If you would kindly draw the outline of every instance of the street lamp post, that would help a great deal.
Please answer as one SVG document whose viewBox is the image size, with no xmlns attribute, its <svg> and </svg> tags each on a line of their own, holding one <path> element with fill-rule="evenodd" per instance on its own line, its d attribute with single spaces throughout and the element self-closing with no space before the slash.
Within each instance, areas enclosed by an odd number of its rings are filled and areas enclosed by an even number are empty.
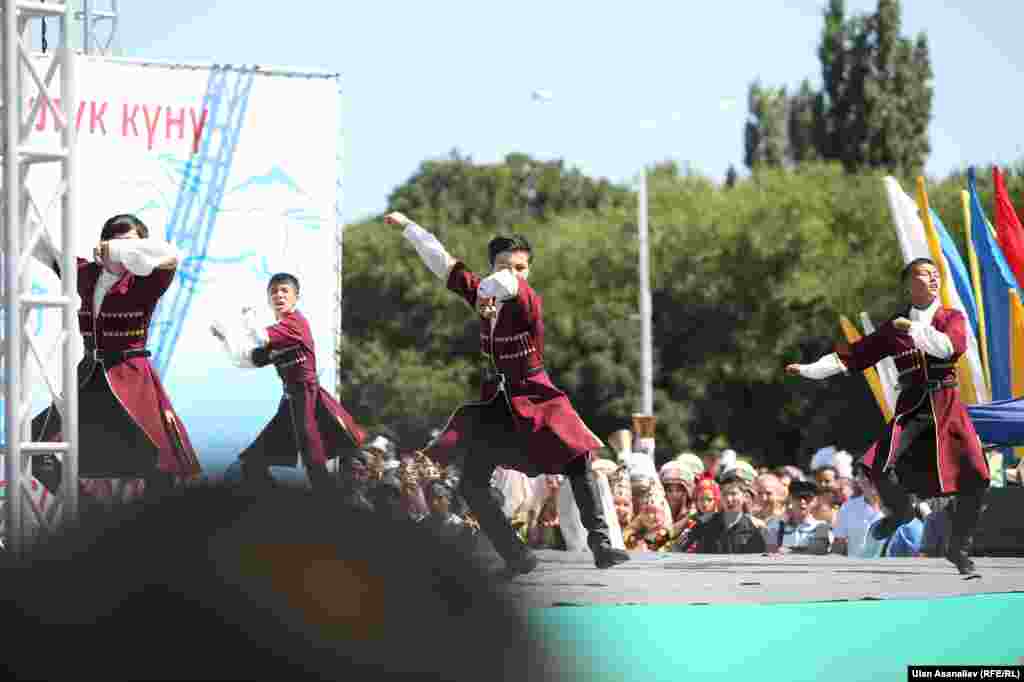
<svg viewBox="0 0 1024 682">
<path fill-rule="evenodd" d="M 638 200 L 639 302 L 639 312 L 641 324 L 641 356 L 640 369 L 642 393 L 640 411 L 642 415 L 653 416 L 653 367 L 652 312 L 650 286 L 648 215 L 648 204 L 646 174 L 646 168 L 641 168 L 640 175 Z"/>
<path fill-rule="evenodd" d="M 639 416 L 653 417 L 653 350 L 652 327 L 652 310 L 650 290 L 647 187 L 646 178 L 646 168 L 641 168 L 639 179 L 638 206 L 639 272 L 639 315 L 641 323 L 641 358 L 640 369 L 642 393 Z M 531 94 L 531 101 L 538 103 L 546 103 L 554 100 L 554 96 L 549 90 L 534 90 Z M 648 128 L 653 127 L 653 122 L 644 122 L 643 127 Z M 673 120 L 677 120 L 678 116 L 673 114 Z"/>
</svg>

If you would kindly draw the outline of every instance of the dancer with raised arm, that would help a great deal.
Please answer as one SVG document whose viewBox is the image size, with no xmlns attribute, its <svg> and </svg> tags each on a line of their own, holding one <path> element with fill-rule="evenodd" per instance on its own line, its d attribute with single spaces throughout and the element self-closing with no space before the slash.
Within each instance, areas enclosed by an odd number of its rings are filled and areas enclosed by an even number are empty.
<svg viewBox="0 0 1024 682">
<path fill-rule="evenodd" d="M 277 321 L 272 326 L 260 328 L 251 309 L 243 309 L 241 324 L 230 325 L 223 320 L 216 320 L 211 330 L 222 342 L 233 363 L 239 368 L 257 368 L 273 365 L 283 383 L 283 394 L 276 414 L 251 445 L 239 455 L 243 478 L 247 484 L 265 488 L 274 484 L 269 466 L 296 467 L 301 456 L 315 493 L 324 492 L 336 487 L 327 471 L 327 460 L 361 446 L 366 438 L 366 432 L 339 402 L 318 383 L 313 336 L 307 319 L 297 308 L 301 285 L 296 277 L 285 272 L 272 275 L 267 287 L 268 302 Z"/>
<path fill-rule="evenodd" d="M 990 472 L 978 437 L 958 393 L 956 362 L 966 350 L 966 321 L 962 312 L 939 305 L 940 273 L 932 260 L 918 257 L 904 268 L 901 279 L 911 305 L 871 334 L 811 364 L 789 364 L 785 372 L 818 381 L 840 373 L 862 371 L 891 356 L 899 372 L 901 390 L 893 417 L 883 434 L 863 458 L 888 516 L 875 527 L 879 540 L 915 517 L 915 505 L 911 493 L 923 498 L 956 495 L 952 534 L 946 556 L 964 576 L 975 574 L 975 566 L 969 555 L 971 540 L 979 522 L 984 494 L 990 483 Z"/>
<path fill-rule="evenodd" d="M 148 492 L 166 492 L 179 480 L 188 480 L 200 474 L 200 465 L 185 429 L 148 358 L 152 354 L 146 347 L 152 312 L 174 278 L 180 255 L 174 246 L 150 235 L 147 226 L 133 214 L 111 216 L 104 224 L 91 261 L 77 257 L 77 289 L 81 302 L 78 317 L 85 353 L 78 367 L 79 395 L 79 475 L 83 478 L 144 478 Z M 32 419 L 33 440 L 60 440 L 62 417 L 54 404 Z M 33 254 L 60 276 L 60 252 L 45 236 Z M 53 468 L 40 476 L 53 491 L 60 482 L 60 468 L 55 458 L 41 460 Z"/>
<path fill-rule="evenodd" d="M 578 416 L 566 395 L 552 384 L 544 369 L 544 325 L 541 297 L 528 284 L 533 249 L 522 236 L 497 237 L 487 245 L 492 274 L 483 278 L 469 270 L 464 262 L 451 257 L 436 237 L 397 211 L 384 217 L 387 223 L 403 228 L 403 234 L 430 270 L 479 315 L 481 352 L 485 366 L 480 402 L 465 404 L 454 412 L 442 433 L 424 450 L 428 456 L 444 464 L 463 460 L 461 491 L 484 531 L 505 562 L 508 577 L 529 572 L 537 566 L 537 559 L 521 541 L 488 488 L 496 465 L 530 474 L 564 474 L 570 483 L 597 567 L 606 569 L 630 559 L 628 553 L 612 546 L 596 477 L 590 466 L 593 453 L 603 445 Z"/>
</svg>

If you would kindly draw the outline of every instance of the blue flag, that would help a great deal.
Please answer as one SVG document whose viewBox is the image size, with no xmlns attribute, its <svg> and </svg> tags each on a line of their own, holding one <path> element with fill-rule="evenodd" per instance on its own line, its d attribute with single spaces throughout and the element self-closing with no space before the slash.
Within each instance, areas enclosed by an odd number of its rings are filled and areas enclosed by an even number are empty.
<svg viewBox="0 0 1024 682">
<path fill-rule="evenodd" d="M 992 235 L 977 191 L 974 168 L 968 169 L 968 189 L 970 201 L 972 241 L 979 265 L 989 360 L 992 399 L 996 401 L 1012 399 L 1011 360 L 1011 337 L 1009 289 L 1019 289 L 1013 272 Z"/>
<path fill-rule="evenodd" d="M 941 248 L 950 269 L 949 275 L 964 307 L 973 330 L 975 338 L 980 339 L 977 310 L 969 271 L 953 239 L 944 226 L 936 212 L 930 209 L 933 223 L 939 238 Z"/>
</svg>

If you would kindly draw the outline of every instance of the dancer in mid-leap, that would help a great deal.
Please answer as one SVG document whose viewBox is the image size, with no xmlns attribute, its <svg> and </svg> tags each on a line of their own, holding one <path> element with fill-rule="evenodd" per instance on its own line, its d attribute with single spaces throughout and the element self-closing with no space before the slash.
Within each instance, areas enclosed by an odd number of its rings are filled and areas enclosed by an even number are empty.
<svg viewBox="0 0 1024 682">
<path fill-rule="evenodd" d="M 329 459 L 363 445 L 367 433 L 340 404 L 318 383 L 313 336 L 308 321 L 296 307 L 300 293 L 299 280 L 291 274 L 279 273 L 271 277 L 267 289 L 268 301 L 277 323 L 265 328 L 257 327 L 252 309 L 244 309 L 241 327 L 219 320 L 214 323 L 211 332 L 221 340 L 235 365 L 244 368 L 257 368 L 273 364 L 283 383 L 284 393 L 276 414 L 251 445 L 239 455 L 243 478 L 249 485 L 268 486 L 273 482 L 269 469 L 270 465 L 295 467 L 301 455 L 314 491 L 321 492 L 335 488 L 325 466 Z"/>
<path fill-rule="evenodd" d="M 185 428 L 149 360 L 151 353 L 146 347 L 150 321 L 157 303 L 172 283 L 180 259 L 177 249 L 166 241 L 150 236 L 147 226 L 135 215 L 121 214 L 109 218 L 101 228 L 100 241 L 94 249 L 92 261 L 77 257 L 77 289 L 81 302 L 78 317 L 85 353 L 78 367 L 79 395 L 79 476 L 86 478 L 143 478 L 149 493 L 167 492 L 178 482 L 192 479 L 200 474 L 200 465 Z M 61 439 L 62 418 L 55 406 L 51 406 L 32 419 L 33 440 L 53 441 Z M 45 235 L 33 254 L 60 276 L 60 252 Z M 59 484 L 62 468 L 53 456 L 35 457 L 47 470 L 36 475 L 54 492 Z"/>
<path fill-rule="evenodd" d="M 463 461 L 462 494 L 497 551 L 506 562 L 508 576 L 530 572 L 538 561 L 520 540 L 489 488 L 496 465 L 530 474 L 563 474 L 569 479 L 597 567 L 606 569 L 630 559 L 626 552 L 612 547 L 597 480 L 589 465 L 594 452 L 603 444 L 583 423 L 565 394 L 553 385 L 544 368 L 544 326 L 541 297 L 528 284 L 532 253 L 528 240 L 519 236 L 494 238 L 487 247 L 492 273 L 483 279 L 450 255 L 434 236 L 399 212 L 386 215 L 385 222 L 404 228 L 403 233 L 430 270 L 474 309 L 481 319 L 481 351 L 486 364 L 481 402 L 463 405 L 452 416 L 442 433 L 424 450 L 429 457 L 443 464 Z"/>
<path fill-rule="evenodd" d="M 912 305 L 873 333 L 810 364 L 789 364 L 786 373 L 818 380 L 842 373 L 863 371 L 888 356 L 893 358 L 899 371 L 901 389 L 894 416 L 883 435 L 863 458 L 888 515 L 875 529 L 882 538 L 915 516 L 915 505 L 908 491 L 923 498 L 956 495 L 949 547 L 946 556 L 964 576 L 976 573 L 969 555 L 970 543 L 980 518 L 983 498 L 991 479 L 978 435 L 958 395 L 956 362 L 966 350 L 966 321 L 962 312 L 939 305 L 940 273 L 932 260 L 921 257 L 910 262 L 903 270 L 902 281 Z"/>
</svg>

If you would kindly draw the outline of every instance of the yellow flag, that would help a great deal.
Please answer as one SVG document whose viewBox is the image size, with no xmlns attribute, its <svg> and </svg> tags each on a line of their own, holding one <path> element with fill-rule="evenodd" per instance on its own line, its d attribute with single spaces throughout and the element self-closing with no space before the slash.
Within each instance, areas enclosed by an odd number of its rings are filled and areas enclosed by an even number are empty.
<svg viewBox="0 0 1024 682">
<path fill-rule="evenodd" d="M 889 422 L 893 417 L 893 412 L 886 399 L 882 384 L 876 368 L 872 367 L 866 369 L 863 373 L 877 402 L 886 422 Z M 861 336 L 858 330 L 847 317 L 840 315 L 840 324 L 847 339 L 852 344 L 859 340 Z"/>
<path fill-rule="evenodd" d="M 1010 319 L 1010 356 L 1011 396 L 1015 398 L 1024 396 L 1024 307 L 1016 289 L 1009 289 Z M 1014 447 L 1014 453 L 1018 460 L 1024 459 L 1024 447 Z"/>
<path fill-rule="evenodd" d="M 1021 397 L 1024 393 L 1024 307 L 1016 289 L 1009 289 L 1010 313 L 1010 360 L 1011 390 L 1013 398 Z"/>
<path fill-rule="evenodd" d="M 917 176 L 917 201 L 922 222 L 925 228 L 926 237 L 931 255 L 939 271 L 940 277 L 940 298 L 942 306 L 948 308 L 954 308 L 950 292 L 950 278 L 938 235 L 933 223 L 923 176 Z M 969 404 L 977 404 L 979 401 L 967 355 L 963 354 L 957 364 L 961 393 L 965 402 Z"/>
</svg>

